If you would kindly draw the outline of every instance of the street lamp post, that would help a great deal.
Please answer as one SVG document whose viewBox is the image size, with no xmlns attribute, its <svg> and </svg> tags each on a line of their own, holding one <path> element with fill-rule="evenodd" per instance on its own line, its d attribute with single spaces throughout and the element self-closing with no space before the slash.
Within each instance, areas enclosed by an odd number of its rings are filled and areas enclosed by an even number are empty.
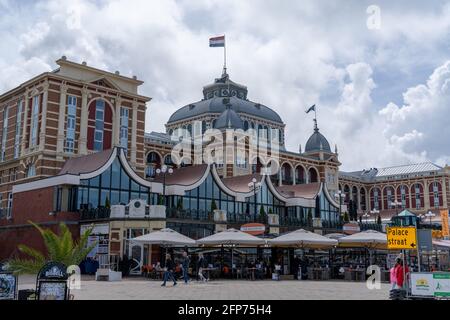
<svg viewBox="0 0 450 320">
<path fill-rule="evenodd" d="M 166 206 L 166 173 L 171 174 L 173 173 L 173 169 L 172 168 L 168 168 L 167 165 L 163 165 L 161 169 L 157 169 L 156 172 L 158 175 L 162 173 L 163 175 L 163 205 Z"/>
<path fill-rule="evenodd" d="M 341 219 L 342 215 L 342 198 L 346 196 L 344 195 L 343 195 L 341 190 L 338 190 L 335 194 L 335 198 L 339 198 L 339 216 Z"/>
<path fill-rule="evenodd" d="M 254 215 L 254 221 L 256 221 L 257 213 L 257 202 L 256 193 L 257 193 L 259 188 L 261 187 L 261 183 L 256 181 L 258 180 L 255 178 L 253 178 L 251 182 L 248 185 L 251 191 L 252 190 L 253 190 L 254 196 L 254 204 L 255 208 Z"/>
<path fill-rule="evenodd" d="M 391 206 L 393 206 L 396 210 L 396 215 L 398 215 L 398 206 L 401 206 L 402 204 L 402 202 L 397 201 L 393 201 L 392 203 L 391 201 Z"/>
<path fill-rule="evenodd" d="M 436 216 L 435 215 L 430 209 L 423 217 L 425 218 L 429 218 L 430 226 L 430 232 L 432 232 L 432 218 Z M 430 269 L 430 254 L 428 257 L 428 263 Z M 436 252 L 436 268 L 437 266 L 437 250 Z M 433 251 L 433 248 L 432 249 Z"/>
</svg>

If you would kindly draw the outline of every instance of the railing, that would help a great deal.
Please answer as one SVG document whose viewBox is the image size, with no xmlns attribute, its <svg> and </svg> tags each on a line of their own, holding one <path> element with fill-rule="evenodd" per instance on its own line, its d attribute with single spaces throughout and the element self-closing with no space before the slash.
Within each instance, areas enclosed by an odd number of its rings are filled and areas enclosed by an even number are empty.
<svg viewBox="0 0 450 320">
<path fill-rule="evenodd" d="M 193 220 L 204 221 L 213 222 L 214 220 L 214 215 L 213 213 L 202 210 L 182 210 L 174 208 L 168 208 L 166 212 L 166 215 L 167 219 Z"/>
<path fill-rule="evenodd" d="M 313 221 L 311 220 L 305 219 L 301 219 L 294 217 L 284 217 L 280 216 L 279 219 L 280 226 L 287 226 L 306 227 L 312 227 L 313 225 Z"/>
<path fill-rule="evenodd" d="M 343 227 L 343 223 L 339 221 L 324 221 L 323 219 L 322 224 L 322 228 L 329 229 L 336 229 L 341 230 Z"/>
<path fill-rule="evenodd" d="M 227 213 L 227 222 L 233 224 L 244 223 L 250 223 L 255 222 L 257 223 L 268 224 L 268 220 L 267 216 L 256 215 L 258 216 L 254 217 L 254 215 L 249 214 L 245 214 Z"/>
<path fill-rule="evenodd" d="M 104 207 L 99 207 L 97 208 L 84 208 L 80 209 L 80 219 L 83 220 L 97 220 L 106 219 L 110 218 L 111 210 L 110 208 Z"/>
<path fill-rule="evenodd" d="M 382 232 L 382 226 L 381 224 L 373 223 L 359 223 L 360 227 L 360 230 L 363 231 L 369 230 L 373 230 L 377 231 Z"/>
</svg>

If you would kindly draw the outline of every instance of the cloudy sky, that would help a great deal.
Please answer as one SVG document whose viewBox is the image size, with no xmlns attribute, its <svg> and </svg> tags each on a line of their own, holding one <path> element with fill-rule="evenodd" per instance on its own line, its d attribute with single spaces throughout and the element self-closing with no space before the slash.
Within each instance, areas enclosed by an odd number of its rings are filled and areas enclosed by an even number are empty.
<svg viewBox="0 0 450 320">
<path fill-rule="evenodd" d="M 318 105 L 318 120 L 320 129 L 333 146 L 337 143 L 343 171 L 429 161 L 442 165 L 450 162 L 450 103 L 450 3 L 443 1 L 358 1 L 230 0 L 226 1 L 200 0 L 100 0 L 96 1 L 80 0 L 62 1 L 0 0 L 0 92 L 8 90 L 35 75 L 56 68 L 54 61 L 63 55 L 74 61 L 87 61 L 89 65 L 113 71 L 118 70 L 125 75 L 136 75 L 145 82 L 139 93 L 153 98 L 148 108 L 146 131 L 162 131 L 170 114 L 183 105 L 200 100 L 202 86 L 210 83 L 221 74 L 223 55 L 221 48 L 208 48 L 208 37 L 226 34 L 229 74 L 234 81 L 248 86 L 250 99 L 268 105 L 278 112 L 286 124 L 287 148 L 297 152 L 300 143 L 304 146 L 313 126 L 311 114 L 307 115 L 303 111 L 313 104 Z"/>
</svg>

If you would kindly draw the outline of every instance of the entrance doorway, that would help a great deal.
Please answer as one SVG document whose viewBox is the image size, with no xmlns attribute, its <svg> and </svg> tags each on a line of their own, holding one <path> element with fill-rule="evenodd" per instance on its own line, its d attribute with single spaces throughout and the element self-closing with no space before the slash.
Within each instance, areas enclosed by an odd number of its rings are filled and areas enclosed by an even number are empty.
<svg viewBox="0 0 450 320">
<path fill-rule="evenodd" d="M 147 234 L 150 230 L 143 228 L 131 228 L 126 230 L 125 248 L 126 252 L 125 253 L 130 261 L 130 275 L 142 275 L 142 266 L 148 263 L 148 246 L 143 245 L 143 244 L 132 241 L 131 239 Z"/>
</svg>

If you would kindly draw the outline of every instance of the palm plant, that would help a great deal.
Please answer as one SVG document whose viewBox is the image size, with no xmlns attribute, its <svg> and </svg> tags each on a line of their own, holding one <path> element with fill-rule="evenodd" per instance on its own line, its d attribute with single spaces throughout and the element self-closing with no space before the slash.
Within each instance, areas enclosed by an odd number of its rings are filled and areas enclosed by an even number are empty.
<svg viewBox="0 0 450 320">
<path fill-rule="evenodd" d="M 60 222 L 58 235 L 49 229 L 45 229 L 32 222 L 28 222 L 31 224 L 39 231 L 44 241 L 46 248 L 46 254 L 28 246 L 24 245 L 19 245 L 18 248 L 21 252 L 29 256 L 31 259 L 16 258 L 8 262 L 8 269 L 17 274 L 36 274 L 48 262 L 52 261 L 62 263 L 67 266 L 75 265 L 79 265 L 92 250 L 96 246 L 96 242 L 89 246 L 87 246 L 88 238 L 92 231 L 90 227 L 80 238 L 77 242 L 73 241 L 72 234 L 66 224 Z"/>
</svg>

